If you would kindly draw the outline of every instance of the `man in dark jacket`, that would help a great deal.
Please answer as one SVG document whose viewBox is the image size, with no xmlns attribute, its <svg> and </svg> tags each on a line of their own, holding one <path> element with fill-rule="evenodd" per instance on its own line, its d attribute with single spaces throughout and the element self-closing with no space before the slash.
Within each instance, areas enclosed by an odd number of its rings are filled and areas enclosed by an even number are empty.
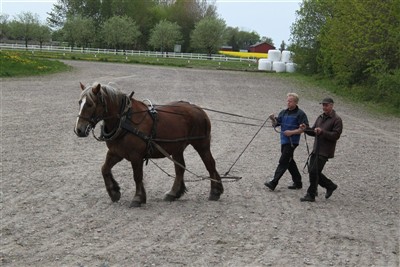
<svg viewBox="0 0 400 267">
<path fill-rule="evenodd" d="M 307 128 L 305 124 L 300 126 L 308 136 L 315 136 L 313 150 L 311 154 L 308 166 L 310 185 L 305 196 L 300 199 L 302 201 L 314 202 L 318 185 L 326 188 L 325 198 L 328 199 L 337 188 L 338 186 L 325 176 L 322 171 L 329 158 L 333 159 L 337 141 L 340 137 L 343 129 L 342 119 L 338 116 L 333 108 L 334 104 L 333 98 L 324 98 L 320 104 L 322 104 L 323 113 L 316 120 L 315 124 L 311 128 Z"/>
<path fill-rule="evenodd" d="M 287 109 L 282 110 L 276 118 L 273 113 L 269 117 L 274 127 L 280 126 L 281 130 L 280 134 L 281 146 L 281 155 L 273 179 L 263 184 L 273 191 L 278 184 L 279 180 L 287 170 L 288 170 L 292 177 L 293 184 L 287 187 L 290 189 L 302 189 L 302 178 L 295 161 L 293 157 L 295 149 L 299 145 L 300 137 L 303 131 L 299 126 L 302 124 L 308 125 L 308 120 L 306 114 L 298 106 L 299 96 L 294 93 L 287 93 Z"/>
</svg>

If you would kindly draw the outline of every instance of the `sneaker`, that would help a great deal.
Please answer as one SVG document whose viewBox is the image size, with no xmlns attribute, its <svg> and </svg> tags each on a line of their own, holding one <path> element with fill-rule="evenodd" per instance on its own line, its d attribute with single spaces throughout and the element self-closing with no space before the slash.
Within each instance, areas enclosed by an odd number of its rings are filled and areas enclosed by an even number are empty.
<svg viewBox="0 0 400 267">
<path fill-rule="evenodd" d="M 302 189 L 302 184 L 297 184 L 293 183 L 292 185 L 288 186 L 288 189 L 292 189 L 293 190 L 298 189 Z"/>
<path fill-rule="evenodd" d="M 325 196 L 326 199 L 328 199 L 337 188 L 339 186 L 335 185 L 333 185 L 335 186 L 330 189 L 327 189 Z"/>
<path fill-rule="evenodd" d="M 312 195 L 306 194 L 304 197 L 300 198 L 300 201 L 303 202 L 315 202 L 315 197 L 310 196 Z"/>
<path fill-rule="evenodd" d="M 274 191 L 275 187 L 276 189 L 277 184 L 276 184 L 271 181 L 268 181 L 263 184 L 268 187 L 270 190 Z"/>
</svg>

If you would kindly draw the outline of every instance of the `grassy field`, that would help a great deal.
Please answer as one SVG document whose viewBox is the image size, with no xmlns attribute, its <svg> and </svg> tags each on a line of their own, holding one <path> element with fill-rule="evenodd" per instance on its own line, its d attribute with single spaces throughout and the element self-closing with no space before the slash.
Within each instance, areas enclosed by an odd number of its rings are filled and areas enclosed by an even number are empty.
<svg viewBox="0 0 400 267">
<path fill-rule="evenodd" d="M 40 75 L 59 72 L 65 71 L 70 69 L 70 67 L 63 63 L 59 61 L 55 60 L 51 60 L 40 58 L 34 56 L 30 53 L 26 52 L 14 52 L 0 51 L 0 77 L 14 77 L 23 76 Z"/>
</svg>

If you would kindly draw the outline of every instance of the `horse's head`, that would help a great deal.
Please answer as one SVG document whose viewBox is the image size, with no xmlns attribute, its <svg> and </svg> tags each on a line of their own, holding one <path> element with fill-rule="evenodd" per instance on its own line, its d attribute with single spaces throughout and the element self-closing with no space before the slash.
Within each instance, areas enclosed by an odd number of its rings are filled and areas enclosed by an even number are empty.
<svg viewBox="0 0 400 267">
<path fill-rule="evenodd" d="M 82 91 L 79 102 L 79 112 L 77 120 L 74 131 L 78 137 L 87 137 L 92 129 L 93 129 L 98 122 L 102 120 L 103 115 L 106 109 L 106 105 L 102 94 L 101 85 L 97 84 L 85 87 L 81 82 L 80 84 Z"/>
</svg>

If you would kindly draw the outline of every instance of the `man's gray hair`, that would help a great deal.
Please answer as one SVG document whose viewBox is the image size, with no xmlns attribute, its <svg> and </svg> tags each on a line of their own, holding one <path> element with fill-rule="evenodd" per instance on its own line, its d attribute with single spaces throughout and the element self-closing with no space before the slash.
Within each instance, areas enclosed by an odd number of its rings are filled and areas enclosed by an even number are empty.
<svg viewBox="0 0 400 267">
<path fill-rule="evenodd" d="M 288 98 L 290 96 L 294 98 L 295 102 L 298 103 L 299 99 L 299 98 L 298 94 L 294 93 L 288 93 L 287 96 Z"/>
</svg>

